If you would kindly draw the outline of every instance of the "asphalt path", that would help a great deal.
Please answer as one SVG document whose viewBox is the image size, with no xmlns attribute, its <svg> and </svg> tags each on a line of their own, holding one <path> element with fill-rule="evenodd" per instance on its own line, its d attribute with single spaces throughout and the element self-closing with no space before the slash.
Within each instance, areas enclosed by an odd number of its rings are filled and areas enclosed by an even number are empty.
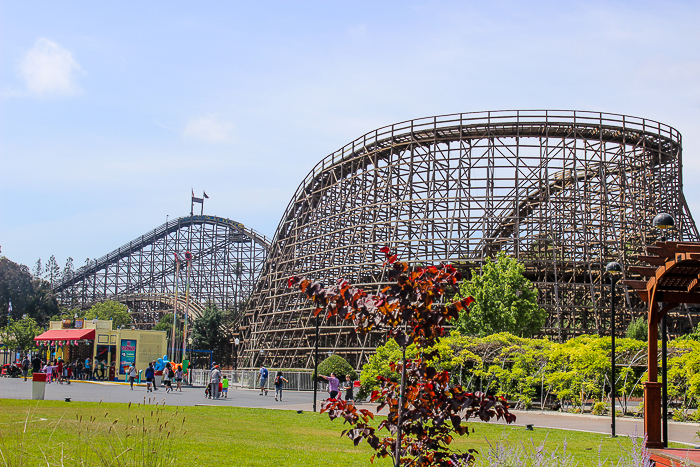
<svg viewBox="0 0 700 467">
<path fill-rule="evenodd" d="M 145 385 L 135 385 L 133 390 L 125 383 L 76 382 L 69 385 L 53 383 L 45 386 L 45 399 L 62 401 L 69 397 L 74 401 L 128 403 L 164 403 L 176 406 L 190 406 L 201 405 L 312 411 L 313 405 L 313 392 L 284 391 L 282 401 L 275 401 L 273 392 L 260 396 L 258 390 L 253 390 L 230 387 L 228 397 L 217 400 L 207 399 L 204 395 L 204 388 L 192 387 L 183 387 L 182 392 L 166 393 L 164 387 L 152 393 L 146 391 Z M 553 412 L 529 411 L 513 411 L 517 417 L 516 426 L 533 425 L 534 429 L 549 428 L 607 434 L 611 432 L 611 421 L 609 417 Z M 31 379 L 25 382 L 20 378 L 0 378 L 0 398 L 11 399 L 31 399 Z M 700 429 L 700 424 L 682 423 L 669 421 L 669 437 L 671 441 L 687 444 L 694 446 L 700 446 L 697 434 Z M 618 417 L 616 423 L 616 433 L 621 436 L 643 436 L 643 420 L 625 417 Z M 321 398 L 325 397 L 325 393 L 319 392 L 318 407 L 320 411 Z M 372 404 L 361 404 L 372 409 Z"/>
</svg>

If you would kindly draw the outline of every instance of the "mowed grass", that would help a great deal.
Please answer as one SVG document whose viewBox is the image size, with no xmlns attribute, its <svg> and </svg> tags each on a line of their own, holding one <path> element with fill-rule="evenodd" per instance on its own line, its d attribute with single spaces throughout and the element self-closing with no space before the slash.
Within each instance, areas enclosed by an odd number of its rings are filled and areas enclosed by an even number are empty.
<svg viewBox="0 0 700 467">
<path fill-rule="evenodd" d="M 0 400 L 0 465 L 171 465 L 301 466 L 370 466 L 371 449 L 365 442 L 355 447 L 349 439 L 340 436 L 340 432 L 349 426 L 340 420 L 330 421 L 326 414 L 231 407 L 171 407 L 150 403 L 136 405 L 75 402 Z M 612 439 L 604 435 L 558 430 L 538 429 L 530 433 L 522 427 L 511 427 L 498 423 L 469 423 L 474 432 L 455 441 L 452 446 L 458 450 L 476 449 L 484 455 L 489 446 L 487 439 L 492 443 L 505 439 L 511 444 L 538 445 L 544 441 L 547 451 L 560 450 L 566 442 L 568 453 L 574 456 L 581 466 L 598 465 L 598 448 L 602 451 L 601 458 L 616 461 L 632 446 L 629 438 Z M 390 459 L 374 459 L 375 466 L 391 466 Z"/>
</svg>

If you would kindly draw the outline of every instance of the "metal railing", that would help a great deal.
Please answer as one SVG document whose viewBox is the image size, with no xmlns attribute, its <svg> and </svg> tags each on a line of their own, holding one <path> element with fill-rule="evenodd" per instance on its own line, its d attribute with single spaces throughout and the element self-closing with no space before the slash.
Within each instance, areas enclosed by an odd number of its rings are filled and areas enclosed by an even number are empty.
<svg viewBox="0 0 700 467">
<path fill-rule="evenodd" d="M 229 381 L 229 387 L 236 387 L 246 389 L 254 389 L 259 388 L 259 370 L 221 370 L 222 376 L 226 376 Z M 284 384 L 284 390 L 308 391 L 312 391 L 314 387 L 312 379 L 312 373 L 307 371 L 282 371 L 284 378 L 289 382 Z M 193 369 L 190 376 L 192 385 L 203 387 L 209 384 L 211 372 L 209 370 L 197 369 Z M 274 391 L 274 380 L 278 370 L 268 369 L 269 375 L 266 385 L 267 390 Z M 328 385 L 324 382 L 320 382 L 316 384 L 319 391 L 326 391 Z"/>
</svg>

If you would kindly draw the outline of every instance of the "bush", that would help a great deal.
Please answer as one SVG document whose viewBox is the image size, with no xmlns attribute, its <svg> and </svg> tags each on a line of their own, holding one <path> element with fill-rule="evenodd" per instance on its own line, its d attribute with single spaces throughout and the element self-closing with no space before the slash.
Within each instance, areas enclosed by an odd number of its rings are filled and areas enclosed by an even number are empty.
<svg viewBox="0 0 700 467">
<path fill-rule="evenodd" d="M 648 339 L 648 326 L 646 320 L 640 317 L 631 320 L 628 326 L 626 333 L 626 337 L 628 338 L 646 342 Z"/>
<path fill-rule="evenodd" d="M 608 409 L 608 407 L 606 403 L 602 402 L 597 402 L 593 405 L 592 412 L 595 415 L 603 415 L 607 413 Z"/>
<path fill-rule="evenodd" d="M 676 409 L 673 411 L 672 418 L 673 420 L 679 422 L 683 422 L 688 420 L 688 418 L 684 410 L 682 409 Z"/>
<path fill-rule="evenodd" d="M 345 376 L 349 374 L 352 381 L 353 381 L 358 379 L 358 375 L 349 363 L 343 358 L 338 355 L 332 355 L 320 363 L 318 367 L 318 374 L 325 376 L 329 376 L 333 372 L 341 382 L 345 380 Z M 313 374 L 314 380 L 317 380 L 316 374 Z"/>
</svg>

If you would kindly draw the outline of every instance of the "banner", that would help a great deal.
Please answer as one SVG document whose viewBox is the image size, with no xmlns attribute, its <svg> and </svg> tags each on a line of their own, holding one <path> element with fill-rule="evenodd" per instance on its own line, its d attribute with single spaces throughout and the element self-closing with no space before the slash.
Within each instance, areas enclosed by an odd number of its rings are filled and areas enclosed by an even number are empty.
<svg viewBox="0 0 700 467">
<path fill-rule="evenodd" d="M 136 355 L 136 340 L 132 339 L 122 339 L 120 349 L 120 363 L 119 374 L 122 375 L 126 374 L 125 367 L 128 369 L 128 366 L 135 365 Z"/>
</svg>

